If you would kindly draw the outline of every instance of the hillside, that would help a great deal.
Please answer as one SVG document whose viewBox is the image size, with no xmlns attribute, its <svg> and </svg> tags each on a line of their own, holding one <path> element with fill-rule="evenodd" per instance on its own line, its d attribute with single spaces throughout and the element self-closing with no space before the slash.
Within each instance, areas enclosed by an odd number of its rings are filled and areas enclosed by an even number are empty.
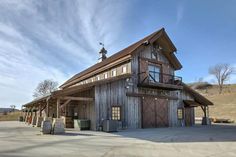
<svg viewBox="0 0 236 157">
<path fill-rule="evenodd" d="M 16 112 L 11 112 L 7 113 L 7 115 L 0 114 L 0 121 L 14 121 L 18 120 L 18 118 L 22 113 L 19 111 L 14 111 Z"/>
<path fill-rule="evenodd" d="M 236 121 L 236 84 L 229 84 L 231 85 L 226 85 L 224 86 L 222 94 L 219 94 L 218 91 L 218 85 L 208 86 L 206 88 L 196 89 L 194 89 L 203 95 L 214 103 L 214 106 L 212 106 L 209 108 L 210 112 L 210 117 L 223 118 L 228 118 L 233 120 Z M 201 109 L 202 108 L 197 108 L 196 111 L 196 115 L 197 117 L 201 117 L 203 113 Z"/>
</svg>

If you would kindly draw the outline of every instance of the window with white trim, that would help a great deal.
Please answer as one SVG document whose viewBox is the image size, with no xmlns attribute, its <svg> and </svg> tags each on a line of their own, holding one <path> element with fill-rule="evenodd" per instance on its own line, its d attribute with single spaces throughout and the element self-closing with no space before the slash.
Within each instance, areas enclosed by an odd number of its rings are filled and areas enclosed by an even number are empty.
<svg viewBox="0 0 236 157">
<path fill-rule="evenodd" d="M 127 72 L 127 68 L 128 67 L 124 66 L 122 68 L 122 73 L 126 73 Z"/>
<path fill-rule="evenodd" d="M 96 77 L 97 82 L 98 81 L 100 80 L 100 76 L 98 74 Z"/>
<path fill-rule="evenodd" d="M 116 76 L 116 69 L 113 69 L 112 72 L 112 77 Z"/>
<path fill-rule="evenodd" d="M 107 79 L 108 77 L 108 73 L 104 73 L 104 79 Z"/>
</svg>

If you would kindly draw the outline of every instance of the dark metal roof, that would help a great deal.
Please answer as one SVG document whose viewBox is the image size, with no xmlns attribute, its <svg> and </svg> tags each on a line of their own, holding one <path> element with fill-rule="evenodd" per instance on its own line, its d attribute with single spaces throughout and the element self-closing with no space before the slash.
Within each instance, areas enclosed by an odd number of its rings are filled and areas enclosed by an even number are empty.
<svg viewBox="0 0 236 157">
<path fill-rule="evenodd" d="M 103 61 L 94 65 L 83 71 L 75 75 L 60 86 L 60 88 L 64 88 L 74 84 L 76 83 L 76 80 L 87 74 L 100 68 L 121 58 L 131 54 L 146 41 L 150 41 L 155 37 L 159 37 L 162 35 L 164 35 L 166 37 L 170 44 L 173 50 L 173 52 L 177 50 L 165 32 L 164 28 L 161 29 L 149 35 L 135 43 L 120 51 L 109 57 Z M 172 59 L 172 61 L 171 61 L 175 69 L 177 70 L 182 68 L 182 66 L 174 54 L 169 55 Z"/>
</svg>

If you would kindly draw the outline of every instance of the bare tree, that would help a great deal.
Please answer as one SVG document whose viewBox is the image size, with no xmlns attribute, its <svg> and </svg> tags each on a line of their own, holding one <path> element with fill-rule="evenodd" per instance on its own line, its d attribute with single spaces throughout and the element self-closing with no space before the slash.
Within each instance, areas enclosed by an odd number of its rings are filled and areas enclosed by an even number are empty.
<svg viewBox="0 0 236 157">
<path fill-rule="evenodd" d="M 40 82 L 35 90 L 34 95 L 33 93 L 33 97 L 37 98 L 40 97 L 45 96 L 49 94 L 57 89 L 58 83 L 52 80 L 46 79 L 48 80 L 45 80 L 41 82 Z"/>
<path fill-rule="evenodd" d="M 223 93 L 222 92 L 223 86 L 225 82 L 225 81 L 229 80 L 231 74 L 233 74 L 235 70 L 234 67 L 233 67 L 229 64 L 218 64 L 214 66 L 209 68 L 209 74 L 214 75 L 217 80 L 217 82 L 219 86 L 219 94 Z"/>
</svg>

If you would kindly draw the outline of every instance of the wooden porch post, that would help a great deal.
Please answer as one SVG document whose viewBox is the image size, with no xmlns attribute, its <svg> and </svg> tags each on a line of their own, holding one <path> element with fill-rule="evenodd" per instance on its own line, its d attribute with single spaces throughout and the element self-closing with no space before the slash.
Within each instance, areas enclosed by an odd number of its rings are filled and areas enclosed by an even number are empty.
<svg viewBox="0 0 236 157">
<path fill-rule="evenodd" d="M 204 117 L 207 117 L 206 106 L 204 106 Z"/>
<path fill-rule="evenodd" d="M 49 100 L 47 98 L 46 103 L 47 110 L 46 117 L 49 117 Z"/>
<path fill-rule="evenodd" d="M 60 99 L 57 99 L 57 118 L 61 117 L 59 116 L 60 112 Z"/>
<path fill-rule="evenodd" d="M 40 104 L 39 109 L 39 117 L 43 116 L 42 115 L 42 106 Z"/>
</svg>

